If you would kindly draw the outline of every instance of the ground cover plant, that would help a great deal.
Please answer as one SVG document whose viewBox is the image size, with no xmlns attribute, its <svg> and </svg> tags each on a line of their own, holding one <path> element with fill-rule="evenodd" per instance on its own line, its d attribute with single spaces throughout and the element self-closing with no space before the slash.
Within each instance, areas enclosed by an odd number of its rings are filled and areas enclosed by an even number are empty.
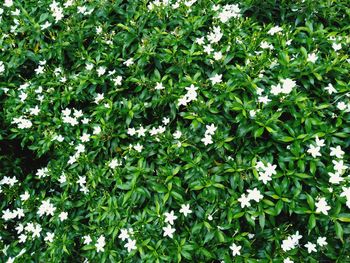
<svg viewBox="0 0 350 263">
<path fill-rule="evenodd" d="M 3 0 L 0 10 L 0 262 L 329 262 L 350 262 L 350 192 L 349 175 L 350 123 L 349 52 L 350 11 L 348 0 L 298 0 L 294 1 L 260 0 L 225 1 L 215 0 L 91 0 L 37 1 Z"/>
</svg>

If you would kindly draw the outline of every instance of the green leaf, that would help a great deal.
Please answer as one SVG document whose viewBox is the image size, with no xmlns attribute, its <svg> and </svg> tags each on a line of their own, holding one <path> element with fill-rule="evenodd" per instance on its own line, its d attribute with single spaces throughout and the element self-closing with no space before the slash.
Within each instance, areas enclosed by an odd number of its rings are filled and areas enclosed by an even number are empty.
<svg viewBox="0 0 350 263">
<path fill-rule="evenodd" d="M 306 194 L 307 202 L 309 206 L 311 209 L 312 210 L 314 210 L 315 206 L 315 204 L 314 200 L 312 196 L 308 194 Z"/>
<path fill-rule="evenodd" d="M 264 131 L 264 127 L 260 127 L 260 128 L 254 131 L 254 138 L 260 137 L 262 135 Z"/>
<path fill-rule="evenodd" d="M 339 221 L 344 222 L 350 222 L 350 213 L 342 213 L 338 215 L 337 218 Z"/>
<path fill-rule="evenodd" d="M 233 215 L 233 219 L 237 219 L 241 217 L 246 213 L 244 212 L 238 212 L 240 213 L 236 213 Z"/>
<path fill-rule="evenodd" d="M 311 214 L 309 218 L 308 225 L 308 233 L 310 233 L 312 229 L 316 226 L 316 218 L 314 214 Z"/>
<path fill-rule="evenodd" d="M 265 225 L 265 215 L 263 212 L 260 216 L 259 214 L 259 224 L 262 229 L 264 229 Z"/>
<path fill-rule="evenodd" d="M 339 222 L 335 222 L 334 229 L 335 227 L 336 236 L 343 242 L 344 242 L 343 239 L 343 234 L 344 232 L 342 227 L 340 223 Z"/>
<path fill-rule="evenodd" d="M 284 136 L 278 139 L 281 141 L 284 142 L 289 142 L 294 141 L 294 138 L 289 136 Z"/>
</svg>

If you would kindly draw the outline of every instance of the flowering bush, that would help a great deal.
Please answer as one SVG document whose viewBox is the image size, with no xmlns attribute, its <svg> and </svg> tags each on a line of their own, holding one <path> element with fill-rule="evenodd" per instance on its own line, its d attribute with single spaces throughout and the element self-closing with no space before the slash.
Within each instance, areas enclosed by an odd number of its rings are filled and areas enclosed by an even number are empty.
<svg viewBox="0 0 350 263">
<path fill-rule="evenodd" d="M 1 32 L 0 39 L 0 99 L 2 104 L 0 138 L 0 194 L 1 198 L 0 239 L 1 258 L 6 262 L 343 262 L 350 262 L 350 187 L 348 174 L 350 137 L 349 38 L 349 11 L 346 0 L 261 1 L 253 0 L 238 1 L 174 0 L 135 1 L 109 0 L 22 1 L 5 0 L 0 9 Z"/>
</svg>

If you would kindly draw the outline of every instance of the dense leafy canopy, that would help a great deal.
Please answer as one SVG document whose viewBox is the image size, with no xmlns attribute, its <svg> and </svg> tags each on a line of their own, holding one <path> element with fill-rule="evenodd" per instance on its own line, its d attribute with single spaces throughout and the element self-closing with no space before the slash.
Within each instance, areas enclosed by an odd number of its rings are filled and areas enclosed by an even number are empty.
<svg viewBox="0 0 350 263">
<path fill-rule="evenodd" d="M 334 262 L 350 262 L 350 189 L 348 172 L 350 139 L 349 35 L 350 29 L 350 11 L 347 0 L 292 1 L 156 0 L 31 1 L 5 0 L 0 9 L 0 182 L 0 257 L 5 262 Z"/>
</svg>

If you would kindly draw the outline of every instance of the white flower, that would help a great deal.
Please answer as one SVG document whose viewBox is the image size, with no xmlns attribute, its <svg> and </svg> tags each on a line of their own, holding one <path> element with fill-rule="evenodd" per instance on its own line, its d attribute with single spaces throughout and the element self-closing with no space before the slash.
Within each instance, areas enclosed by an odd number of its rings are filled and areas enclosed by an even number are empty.
<svg viewBox="0 0 350 263">
<path fill-rule="evenodd" d="M 325 198 L 323 197 L 321 198 L 315 203 L 316 207 L 316 213 L 322 213 L 326 215 L 328 215 L 328 209 L 329 211 L 331 207 L 329 206 L 328 205 Z"/>
<path fill-rule="evenodd" d="M 38 237 L 39 239 L 40 235 L 40 234 L 42 230 L 41 226 L 38 224 L 37 224 L 33 230 L 32 235 L 32 237 Z"/>
<path fill-rule="evenodd" d="M 295 262 L 289 259 L 291 258 L 287 257 L 288 258 L 284 259 L 283 263 L 293 263 Z"/>
<path fill-rule="evenodd" d="M 101 34 L 102 32 L 102 28 L 103 27 L 99 26 L 95 28 L 97 34 Z"/>
<path fill-rule="evenodd" d="M 106 243 L 105 242 L 105 237 L 101 235 L 97 241 L 97 243 L 95 244 L 97 251 L 98 252 L 102 251 L 102 252 L 104 251 L 104 247 Z"/>
<path fill-rule="evenodd" d="M 134 64 L 133 58 L 131 58 L 122 63 L 128 67 L 132 65 L 133 64 Z"/>
<path fill-rule="evenodd" d="M 252 190 L 248 189 L 247 192 L 248 190 L 248 199 L 250 200 L 254 200 L 255 202 L 259 202 L 262 198 L 263 200 L 263 196 L 260 191 L 256 188 L 255 188 Z"/>
<path fill-rule="evenodd" d="M 57 2 L 53 1 L 50 5 L 50 7 L 52 14 L 55 19 L 55 21 L 56 23 L 61 20 L 64 16 L 63 12 L 63 8 L 59 6 L 58 6 Z"/>
<path fill-rule="evenodd" d="M 21 11 L 18 10 L 20 9 L 16 8 L 16 10 L 11 12 L 11 15 L 14 16 L 19 16 L 21 12 Z"/>
<path fill-rule="evenodd" d="M 276 26 L 274 27 L 273 27 L 267 32 L 269 35 L 273 35 L 282 31 L 284 29 L 280 28 L 282 27 Z"/>
<path fill-rule="evenodd" d="M 74 114 L 73 112 L 74 117 L 79 118 L 83 116 L 83 114 L 82 110 L 78 110 L 74 109 Z"/>
<path fill-rule="evenodd" d="M 268 176 L 270 176 L 276 174 L 276 169 L 277 165 L 271 165 L 271 163 L 267 163 L 267 167 L 266 165 L 264 169 L 266 174 L 268 174 Z"/>
<path fill-rule="evenodd" d="M 187 92 L 185 96 L 185 97 L 188 103 L 189 102 L 197 99 L 197 92 L 196 92 L 198 88 L 196 87 L 195 87 L 192 83 L 190 87 L 186 87 Z"/>
<path fill-rule="evenodd" d="M 259 96 L 258 98 L 258 102 L 265 104 L 266 104 L 271 101 L 268 97 L 269 96 Z"/>
<path fill-rule="evenodd" d="M 22 233 L 19 237 L 19 243 L 24 243 L 27 239 L 27 235 L 23 234 Z"/>
<path fill-rule="evenodd" d="M 273 50 L 274 49 L 273 45 L 268 43 L 269 42 L 263 41 L 260 43 L 260 48 L 265 49 L 269 49 Z"/>
<path fill-rule="evenodd" d="M 79 185 L 84 185 L 86 182 L 86 176 L 79 176 L 77 182 Z"/>
<path fill-rule="evenodd" d="M 342 160 L 338 161 L 336 160 L 332 160 L 332 162 L 334 165 L 334 170 L 338 172 L 339 174 L 343 174 L 344 172 L 348 167 L 347 165 L 344 165 L 344 161 Z"/>
<path fill-rule="evenodd" d="M 152 128 L 149 132 L 151 136 L 157 135 L 158 133 L 158 129 L 154 127 L 152 127 Z"/>
<path fill-rule="evenodd" d="M 84 15 L 86 14 L 87 8 L 84 6 L 78 6 L 77 9 L 78 11 L 77 12 Z"/>
<path fill-rule="evenodd" d="M 179 139 L 182 135 L 181 131 L 178 130 L 174 133 L 173 134 L 174 139 Z"/>
<path fill-rule="evenodd" d="M 304 245 L 308 250 L 308 253 L 317 252 L 316 248 L 316 244 L 314 244 L 310 242 L 308 242 L 308 243 Z"/>
<path fill-rule="evenodd" d="M 326 237 L 318 237 L 317 242 L 318 245 L 320 246 L 324 246 L 328 244 L 326 240 Z"/>
<path fill-rule="evenodd" d="M 96 104 L 100 104 L 98 103 L 104 99 L 104 94 L 102 93 L 97 93 L 96 97 L 95 97 L 94 101 Z"/>
<path fill-rule="evenodd" d="M 31 108 L 29 109 L 30 115 L 34 115 L 37 116 L 39 114 L 40 110 L 37 104 L 34 108 Z"/>
<path fill-rule="evenodd" d="M 320 139 L 318 138 L 320 137 L 316 136 L 315 141 L 316 141 L 316 145 L 319 147 L 321 147 L 325 146 L 324 142 L 326 141 L 324 139 Z"/>
<path fill-rule="evenodd" d="M 22 92 L 21 93 L 19 96 L 19 97 L 22 103 L 23 102 L 26 100 L 26 99 L 28 95 L 26 93 Z"/>
<path fill-rule="evenodd" d="M 165 227 L 163 227 L 163 231 L 164 231 L 163 235 L 164 237 L 166 236 L 170 236 L 168 237 L 173 238 L 173 233 L 175 232 L 175 228 L 172 228 L 170 224 L 169 224 Z"/>
<path fill-rule="evenodd" d="M 332 48 L 336 51 L 340 50 L 342 47 L 341 43 L 337 44 L 338 43 L 333 43 L 332 46 Z"/>
<path fill-rule="evenodd" d="M 80 138 L 80 139 L 82 142 L 86 142 L 90 141 L 90 135 L 88 133 L 84 133 Z"/>
<path fill-rule="evenodd" d="M 330 177 L 329 182 L 334 184 L 338 184 L 343 181 L 344 181 L 344 177 L 343 179 L 340 174 L 338 172 L 334 173 L 328 172 L 330 173 L 328 173 Z"/>
<path fill-rule="evenodd" d="M 145 136 L 145 132 L 147 131 L 144 127 L 140 126 L 140 128 L 136 131 L 138 135 L 138 137 L 142 137 Z"/>
<path fill-rule="evenodd" d="M 46 29 L 52 25 L 49 21 L 46 21 L 43 25 L 39 26 L 41 27 L 41 30 L 45 30 Z"/>
<path fill-rule="evenodd" d="M 3 213 L 2 218 L 6 221 L 11 220 L 9 219 L 14 219 L 16 216 L 17 215 L 16 212 L 12 212 L 8 209 L 2 211 Z"/>
<path fill-rule="evenodd" d="M 143 148 L 143 146 L 138 143 L 134 146 L 134 148 L 137 152 L 141 152 Z"/>
<path fill-rule="evenodd" d="M 132 136 L 136 134 L 136 129 L 134 128 L 128 128 L 127 133 L 128 135 Z"/>
<path fill-rule="evenodd" d="M 337 93 L 337 91 L 330 82 L 327 87 L 323 88 L 326 90 L 327 90 L 330 95 L 334 93 Z"/>
<path fill-rule="evenodd" d="M 223 56 L 222 57 L 222 52 L 220 51 L 218 52 L 214 52 L 214 59 L 217 60 L 221 60 Z"/>
<path fill-rule="evenodd" d="M 32 127 L 33 125 L 33 123 L 29 120 L 21 116 L 22 117 L 16 118 L 14 118 L 12 122 L 12 123 L 16 123 L 17 124 L 19 129 L 23 129 Z"/>
<path fill-rule="evenodd" d="M 165 116 L 162 120 L 162 122 L 165 126 L 166 125 L 170 122 L 170 119 L 166 117 Z"/>
<path fill-rule="evenodd" d="M 238 200 L 241 204 L 241 208 L 244 208 L 245 206 L 249 207 L 251 206 L 250 201 L 250 199 L 246 196 L 247 195 L 243 193 L 239 199 L 238 197 Z"/>
<path fill-rule="evenodd" d="M 339 145 L 336 147 L 330 147 L 331 152 L 330 155 L 331 156 L 336 156 L 338 158 L 343 158 L 343 156 L 345 153 L 341 148 Z"/>
<path fill-rule="evenodd" d="M 64 141 L 64 137 L 61 135 L 56 135 L 51 139 L 53 140 L 57 140 L 59 142 L 63 142 Z"/>
<path fill-rule="evenodd" d="M 317 53 L 310 53 L 312 54 L 308 54 L 307 61 L 308 62 L 315 63 L 318 58 L 316 54 Z"/>
<path fill-rule="evenodd" d="M 321 148 L 317 146 L 316 148 L 314 145 L 310 144 L 309 146 L 309 150 L 308 148 L 307 152 L 312 155 L 313 158 L 316 158 L 317 156 L 321 156 L 320 149 Z"/>
<path fill-rule="evenodd" d="M 276 84 L 278 85 L 272 85 L 271 88 L 270 92 L 274 95 L 280 95 L 278 94 L 282 93 L 282 89 L 280 84 Z"/>
<path fill-rule="evenodd" d="M 256 89 L 256 94 L 258 95 L 262 95 L 262 94 L 264 91 L 264 89 L 259 87 Z"/>
<path fill-rule="evenodd" d="M 164 214 L 166 218 L 165 217 L 165 222 L 170 224 L 171 225 L 175 224 L 174 223 L 174 220 L 178 219 L 176 218 L 178 217 L 174 215 L 174 211 L 173 210 L 169 213 L 167 212 Z"/>
<path fill-rule="evenodd" d="M 300 236 L 298 230 L 295 234 L 288 237 L 286 238 L 288 239 L 283 240 L 282 243 L 281 247 L 285 252 L 294 249 L 299 243 L 299 239 L 303 238 L 302 237 L 301 234 Z"/>
<path fill-rule="evenodd" d="M 122 241 L 127 240 L 125 239 L 129 239 L 129 237 L 128 230 L 126 229 L 121 229 L 121 233 L 119 234 L 118 238 L 122 239 Z"/>
<path fill-rule="evenodd" d="M 121 166 L 121 164 L 123 163 L 119 162 L 116 158 L 114 159 L 110 162 L 108 166 L 112 169 L 115 169 L 116 167 Z"/>
<path fill-rule="evenodd" d="M 200 44 L 198 45 L 203 45 L 204 43 L 204 37 L 199 37 L 201 38 L 196 38 L 195 43 Z"/>
<path fill-rule="evenodd" d="M 25 191 L 25 193 L 21 195 L 20 196 L 21 200 L 24 201 L 28 200 L 30 197 L 29 192 L 27 191 Z"/>
<path fill-rule="evenodd" d="M 122 85 L 122 76 L 117 76 L 117 77 L 113 79 L 115 87 L 116 86 L 118 86 Z"/>
<path fill-rule="evenodd" d="M 62 114 L 65 116 L 69 116 L 71 113 L 71 109 L 67 108 L 66 107 L 63 111 L 62 109 Z"/>
<path fill-rule="evenodd" d="M 100 134 L 101 130 L 102 129 L 98 126 L 95 126 L 93 129 L 93 134 L 95 135 Z"/>
<path fill-rule="evenodd" d="M 257 110 L 250 110 L 249 113 L 250 117 L 253 118 L 256 116 Z"/>
<path fill-rule="evenodd" d="M 73 5 L 73 0 L 68 0 L 64 3 L 64 7 L 67 8 Z"/>
<path fill-rule="evenodd" d="M 68 217 L 68 212 L 61 212 L 59 215 L 60 221 L 63 221 L 67 219 Z"/>
<path fill-rule="evenodd" d="M 214 135 L 214 134 L 217 129 L 217 127 L 213 124 L 209 125 L 206 125 L 206 130 L 205 135 Z"/>
<path fill-rule="evenodd" d="M 217 26 L 214 26 L 213 31 L 210 32 L 207 36 L 208 41 L 212 44 L 217 43 L 220 41 L 223 35 L 222 31 L 221 33 L 221 28 Z"/>
<path fill-rule="evenodd" d="M 13 0 L 5 0 L 3 5 L 6 7 L 11 7 L 13 4 Z"/>
<path fill-rule="evenodd" d="M 57 209 L 53 206 L 54 205 L 50 203 L 50 199 L 49 199 L 45 201 L 42 201 L 42 202 L 37 213 L 38 213 L 40 217 L 46 214 L 46 215 L 50 215 L 53 216 L 54 212 Z"/>
<path fill-rule="evenodd" d="M 94 65 L 91 63 L 86 64 L 86 68 L 85 66 L 86 70 L 91 71 L 93 69 Z"/>
<path fill-rule="evenodd" d="M 204 52 L 208 54 L 209 54 L 214 50 L 211 45 L 212 44 L 208 44 L 204 46 Z"/>
<path fill-rule="evenodd" d="M 296 82 L 291 79 L 287 78 L 288 79 L 281 79 L 282 87 L 282 92 L 285 94 L 289 94 L 292 90 L 295 86 L 296 88 Z"/>
<path fill-rule="evenodd" d="M 238 246 L 234 243 L 232 243 L 232 245 L 230 247 L 233 256 L 240 255 L 240 251 L 242 247 L 240 246 Z"/>
<path fill-rule="evenodd" d="M 248 236 L 249 239 L 253 239 L 255 235 L 256 234 L 249 233 Z"/>
<path fill-rule="evenodd" d="M 161 90 L 165 89 L 165 88 L 162 83 L 158 82 L 155 88 L 155 90 Z"/>
<path fill-rule="evenodd" d="M 181 97 L 178 101 L 178 106 L 184 105 L 185 107 L 187 105 L 188 101 L 186 97 L 187 96 L 185 96 Z"/>
<path fill-rule="evenodd" d="M 213 142 L 212 140 L 212 136 L 210 135 L 205 135 L 205 137 L 200 140 L 204 143 L 205 146 L 209 144 L 212 144 Z"/>
<path fill-rule="evenodd" d="M 123 246 L 127 248 L 128 252 L 137 248 L 136 245 L 136 240 L 134 240 L 128 239 L 128 242 Z"/>
<path fill-rule="evenodd" d="M 261 181 L 265 184 L 267 184 L 267 182 L 272 180 L 271 176 L 269 175 L 265 172 L 263 172 L 259 173 L 258 181 L 259 180 Z"/>
<path fill-rule="evenodd" d="M 241 11 L 238 5 L 236 4 L 228 4 L 224 6 L 223 7 L 222 11 L 218 14 L 218 17 L 222 23 L 226 23 L 227 21 L 233 17 L 234 18 L 240 17 L 240 13 Z"/>
<path fill-rule="evenodd" d="M 345 102 L 342 101 L 337 103 L 337 108 L 342 111 L 343 111 L 348 108 L 347 107 L 347 106 Z"/>
<path fill-rule="evenodd" d="M 181 208 L 179 212 L 183 214 L 184 214 L 184 215 L 186 218 L 188 214 L 192 213 L 192 209 L 191 211 L 190 208 L 189 204 L 183 204 L 182 203 Z"/>
<path fill-rule="evenodd" d="M 76 155 L 79 156 L 79 154 L 85 152 L 85 146 L 82 144 L 78 144 L 75 148 L 77 152 Z"/>
<path fill-rule="evenodd" d="M 44 239 L 44 241 L 51 242 L 53 242 L 54 234 L 55 233 L 51 233 L 49 231 Z"/>
<path fill-rule="evenodd" d="M 216 75 L 210 78 L 210 79 L 212 83 L 212 85 L 214 85 L 218 83 L 221 83 L 222 81 L 222 74 L 218 75 L 217 73 Z"/>
<path fill-rule="evenodd" d="M 340 194 L 340 197 L 347 197 L 345 198 L 350 199 L 350 187 L 342 187 L 343 192 Z"/>
<path fill-rule="evenodd" d="M 213 5 L 212 8 L 213 11 L 218 11 L 220 9 L 220 5 Z"/>
<path fill-rule="evenodd" d="M 91 235 L 87 235 L 83 236 L 84 241 L 82 242 L 85 244 L 90 244 L 92 241 L 91 237 L 89 236 Z"/>
</svg>

